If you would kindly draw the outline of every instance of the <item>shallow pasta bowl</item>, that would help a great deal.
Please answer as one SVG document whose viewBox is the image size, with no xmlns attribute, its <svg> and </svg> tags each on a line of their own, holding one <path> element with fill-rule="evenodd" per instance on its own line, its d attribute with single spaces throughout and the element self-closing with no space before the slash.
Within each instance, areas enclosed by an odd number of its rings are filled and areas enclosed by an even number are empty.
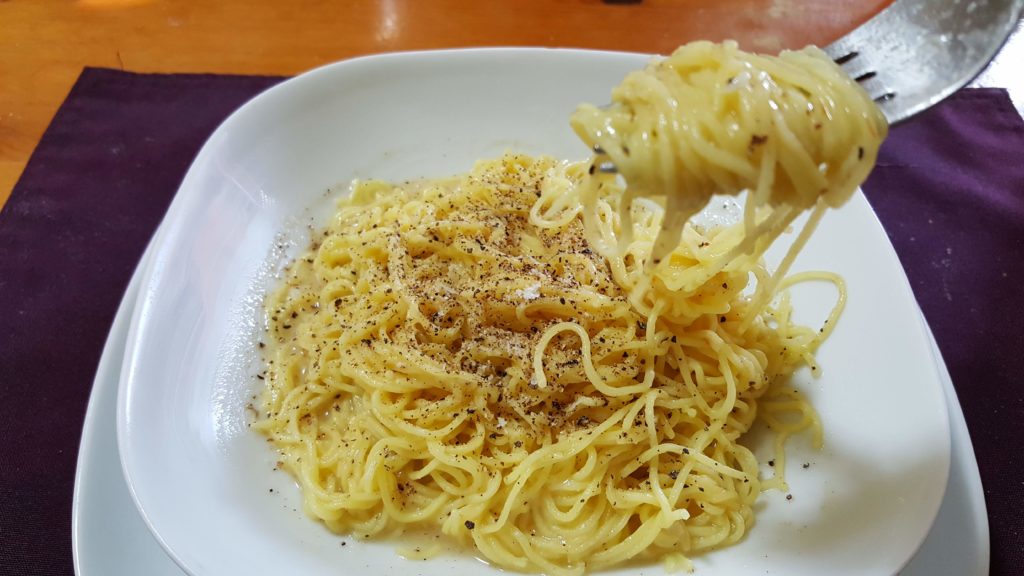
<svg viewBox="0 0 1024 576">
<path fill-rule="evenodd" d="M 256 392 L 262 298 L 280 265 L 306 245 L 309 228 L 325 220 L 336 198 L 353 178 L 409 179 L 466 172 L 474 161 L 511 150 L 580 160 L 587 153 L 567 125 L 568 116 L 580 101 L 602 102 L 626 73 L 644 65 L 647 55 L 542 49 L 486 49 L 381 55 L 342 62 L 304 74 L 262 94 L 236 112 L 211 136 L 191 167 L 167 215 L 145 271 L 129 335 L 118 400 L 118 443 L 127 484 L 142 516 L 160 543 L 185 571 L 194 575 L 245 574 L 368 575 L 414 570 L 420 574 L 487 573 L 489 569 L 462 551 L 425 562 L 408 561 L 396 554 L 397 542 L 366 543 L 331 533 L 303 514 L 298 488 L 286 473 L 274 471 L 276 455 L 264 439 L 247 428 L 246 406 Z M 858 193 L 843 209 L 828 214 L 793 270 L 828 269 L 844 275 L 851 293 L 847 310 L 818 357 L 825 373 L 819 380 L 799 372 L 794 379 L 819 410 L 826 430 L 826 448 L 817 452 L 800 439 L 790 443 L 790 493 L 767 492 L 757 507 L 757 523 L 741 544 L 695 558 L 696 569 L 717 574 L 894 574 L 912 555 L 926 535 L 942 500 L 949 468 L 950 440 L 944 395 L 913 296 L 895 254 L 865 198 Z M 803 286 L 793 294 L 801 319 L 820 323 L 836 296 L 829 286 Z M 760 438 L 753 449 L 768 458 L 769 441 Z M 791 238 L 783 238 L 771 253 L 777 259 Z M 643 573 L 662 573 L 656 564 Z"/>
</svg>

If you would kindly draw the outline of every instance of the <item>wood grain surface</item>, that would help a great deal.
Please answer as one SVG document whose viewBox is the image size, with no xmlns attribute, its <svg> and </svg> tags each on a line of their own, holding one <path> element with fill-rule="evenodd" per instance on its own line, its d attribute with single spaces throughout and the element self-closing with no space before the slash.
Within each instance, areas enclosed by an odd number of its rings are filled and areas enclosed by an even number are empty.
<svg viewBox="0 0 1024 576">
<path fill-rule="evenodd" d="M 570 47 L 664 53 L 694 39 L 737 39 L 744 48 L 772 52 L 788 47 L 828 43 L 878 12 L 889 0 L 631 0 L 350 0 L 346 1 L 232 0 L 186 1 L 118 0 L 0 0 L 0 206 L 4 204 L 37 142 L 84 66 L 109 67 L 141 72 L 197 72 L 255 74 L 295 74 L 332 61 L 378 52 L 477 46 L 529 46 Z"/>
</svg>

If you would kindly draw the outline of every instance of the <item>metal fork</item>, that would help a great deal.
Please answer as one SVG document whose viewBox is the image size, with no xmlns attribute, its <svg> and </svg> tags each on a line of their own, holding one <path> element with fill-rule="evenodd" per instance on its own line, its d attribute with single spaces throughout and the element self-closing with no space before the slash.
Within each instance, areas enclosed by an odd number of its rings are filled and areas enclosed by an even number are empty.
<svg viewBox="0 0 1024 576">
<path fill-rule="evenodd" d="M 1024 9 L 1024 0 L 897 0 L 861 26 L 822 49 L 851 77 L 861 84 L 879 106 L 890 125 L 901 122 L 935 105 L 974 79 L 993 59 L 1012 32 Z M 600 161 L 596 165 L 598 171 L 613 174 L 619 172 L 601 147 L 595 146 L 594 151 Z"/>
<path fill-rule="evenodd" d="M 873 18 L 824 49 L 849 75 L 862 85 L 878 104 L 890 124 L 901 122 L 936 104 L 972 80 L 994 57 L 1011 33 L 1024 8 L 1024 0 L 897 0 Z"/>
</svg>

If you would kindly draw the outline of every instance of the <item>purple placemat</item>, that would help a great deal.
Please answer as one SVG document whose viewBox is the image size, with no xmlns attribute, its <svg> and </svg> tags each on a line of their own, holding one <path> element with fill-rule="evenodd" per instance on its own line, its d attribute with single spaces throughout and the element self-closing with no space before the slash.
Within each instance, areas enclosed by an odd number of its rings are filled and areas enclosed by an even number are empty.
<svg viewBox="0 0 1024 576">
<path fill-rule="evenodd" d="M 86 69 L 47 130 L 0 217 L 0 467 L 0 575 L 71 575 L 71 502 L 78 443 L 88 395 L 106 335 L 131 274 L 194 155 L 212 130 L 241 103 L 277 82 L 278 78 L 198 75 L 140 75 L 110 70 Z M 1018 300 L 1024 275 L 1024 125 L 1002 90 L 972 90 L 962 92 L 922 118 L 894 129 L 866 190 L 901 258 L 952 374 L 974 442 L 992 525 L 992 575 L 1024 575 L 1024 382 L 1024 308 Z"/>
<path fill-rule="evenodd" d="M 0 575 L 72 575 L 71 510 L 75 465 L 86 405 L 99 358 L 119 303 L 135 267 L 197 151 L 222 120 L 241 104 L 281 79 L 198 75 L 137 75 L 110 70 L 86 69 L 49 126 L 0 216 L 0 508 Z"/>
</svg>

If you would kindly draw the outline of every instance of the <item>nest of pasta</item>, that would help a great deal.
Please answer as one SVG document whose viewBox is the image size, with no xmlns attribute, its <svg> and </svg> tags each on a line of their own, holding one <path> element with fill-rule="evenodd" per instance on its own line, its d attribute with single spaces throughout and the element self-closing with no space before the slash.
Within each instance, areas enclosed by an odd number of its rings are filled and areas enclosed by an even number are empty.
<svg viewBox="0 0 1024 576">
<path fill-rule="evenodd" d="M 770 276 L 758 258 L 708 273 L 702 282 L 685 290 L 646 273 L 641 256 L 604 257 L 588 242 L 579 191 L 590 166 L 516 155 L 478 163 L 469 174 L 447 180 L 392 184 L 376 181 L 360 182 L 307 253 L 285 268 L 283 285 L 268 298 L 267 371 L 255 425 L 280 452 L 282 463 L 300 482 L 307 512 L 334 530 L 363 538 L 432 530 L 504 568 L 568 575 L 644 557 L 684 564 L 688 555 L 737 542 L 753 522 L 752 506 L 765 486 L 782 486 L 782 478 L 760 479 L 757 459 L 741 441 L 759 415 L 769 419 L 780 438 L 803 429 L 821 430 L 812 409 L 784 378 L 801 365 L 813 365 L 813 352 L 826 333 L 792 324 L 788 299 L 775 293 L 758 299 L 759 279 Z M 689 268 L 711 267 L 743 234 L 688 226 L 672 258 Z M 637 203 L 632 209 L 633 241 L 651 247 L 663 217 L 654 204 Z M 594 217 L 616 228 L 620 191 L 609 181 L 597 195 Z"/>
</svg>

